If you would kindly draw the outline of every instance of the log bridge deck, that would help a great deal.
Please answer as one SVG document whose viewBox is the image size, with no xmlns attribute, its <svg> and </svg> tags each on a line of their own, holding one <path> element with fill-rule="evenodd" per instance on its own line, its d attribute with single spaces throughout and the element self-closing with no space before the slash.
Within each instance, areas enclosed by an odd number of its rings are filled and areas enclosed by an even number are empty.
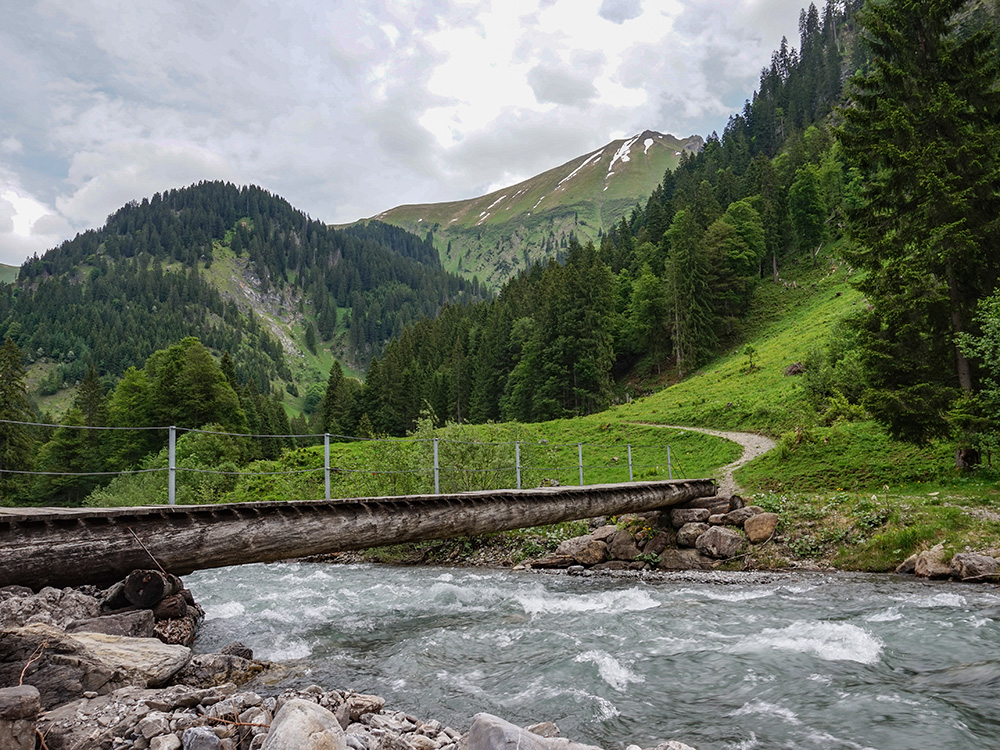
<svg viewBox="0 0 1000 750">
<path fill-rule="evenodd" d="M 617 484 L 325 501 L 281 502 L 113 508 L 0 508 L 0 586 L 16 584 L 38 589 L 44 586 L 108 585 L 125 577 L 131 570 L 151 567 L 150 555 L 169 573 L 183 575 L 201 569 L 291 558 L 410 542 L 466 536 L 602 516 L 649 511 L 715 494 L 715 483 L 710 479 Z"/>
</svg>

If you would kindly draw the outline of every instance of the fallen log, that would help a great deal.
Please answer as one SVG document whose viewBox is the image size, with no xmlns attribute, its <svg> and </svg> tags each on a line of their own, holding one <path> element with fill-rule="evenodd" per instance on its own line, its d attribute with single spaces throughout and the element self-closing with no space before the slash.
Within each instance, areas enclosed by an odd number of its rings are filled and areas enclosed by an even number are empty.
<svg viewBox="0 0 1000 750">
<path fill-rule="evenodd" d="M 181 590 L 182 586 L 180 579 L 175 576 L 165 574 L 156 570 L 133 570 L 126 578 L 124 584 L 124 594 L 128 601 L 137 606 L 147 608 L 151 608 L 166 597 L 176 594 Z"/>
</svg>

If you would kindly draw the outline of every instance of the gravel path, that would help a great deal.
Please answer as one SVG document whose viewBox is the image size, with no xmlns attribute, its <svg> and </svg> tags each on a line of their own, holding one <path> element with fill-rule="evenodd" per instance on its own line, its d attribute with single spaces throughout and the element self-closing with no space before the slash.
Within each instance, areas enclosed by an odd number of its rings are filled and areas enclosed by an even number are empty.
<svg viewBox="0 0 1000 750">
<path fill-rule="evenodd" d="M 743 454 L 739 459 L 719 469 L 719 495 L 730 496 L 739 492 L 740 488 L 736 483 L 733 476 L 734 471 L 750 461 L 764 454 L 776 446 L 776 441 L 755 433 L 716 430 L 705 428 L 647 423 L 640 424 L 667 429 L 684 430 L 701 433 L 729 440 L 740 444 L 743 448 Z"/>
</svg>

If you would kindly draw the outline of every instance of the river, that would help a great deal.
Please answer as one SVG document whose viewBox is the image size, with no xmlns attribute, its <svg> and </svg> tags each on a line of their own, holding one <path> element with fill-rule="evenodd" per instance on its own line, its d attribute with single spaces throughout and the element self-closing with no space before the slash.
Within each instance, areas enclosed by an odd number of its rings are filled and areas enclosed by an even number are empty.
<svg viewBox="0 0 1000 750">
<path fill-rule="evenodd" d="M 556 721 L 565 737 L 615 750 L 633 743 L 647 748 L 667 739 L 678 739 L 700 750 L 767 748 L 875 748 L 879 750 L 926 748 L 1000 748 L 1000 591 L 996 587 L 919 582 L 881 575 L 794 573 L 770 574 L 693 574 L 653 581 L 467 569 L 285 563 L 201 571 L 185 579 L 207 614 L 195 650 L 210 651 L 240 639 L 261 658 L 299 665 L 303 669 L 289 684 L 353 689 L 385 696 L 389 707 L 466 730 L 474 713 L 484 710 L 521 725 L 542 721 Z"/>
</svg>

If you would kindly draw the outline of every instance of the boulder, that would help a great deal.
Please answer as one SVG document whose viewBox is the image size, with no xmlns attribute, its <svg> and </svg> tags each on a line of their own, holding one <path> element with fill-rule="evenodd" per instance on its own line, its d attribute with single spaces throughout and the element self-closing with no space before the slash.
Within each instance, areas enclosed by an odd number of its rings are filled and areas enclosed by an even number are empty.
<svg viewBox="0 0 1000 750">
<path fill-rule="evenodd" d="M 671 523 L 675 529 L 679 529 L 689 523 L 706 523 L 712 514 L 710 510 L 706 508 L 676 508 L 671 511 L 670 516 Z"/>
<path fill-rule="evenodd" d="M 657 567 L 662 570 L 674 570 L 709 569 L 714 567 L 714 562 L 710 559 L 703 556 L 695 549 L 665 549 L 661 555 L 660 561 Z"/>
<path fill-rule="evenodd" d="M 959 553 L 953 556 L 950 565 L 952 576 L 961 580 L 975 579 L 980 580 L 992 580 L 997 578 L 1000 573 L 1000 561 L 990 556 L 972 553 Z"/>
<path fill-rule="evenodd" d="M 946 554 L 943 543 L 934 546 L 930 549 L 920 553 L 915 561 L 914 572 L 916 576 L 936 579 L 949 578 L 951 574 L 951 565 L 945 561 Z"/>
<path fill-rule="evenodd" d="M 768 512 L 757 514 L 746 519 L 744 523 L 744 529 L 750 542 L 754 544 L 758 544 L 766 541 L 771 538 L 777 526 L 779 518 L 777 514 Z"/>
<path fill-rule="evenodd" d="M 914 553 L 896 567 L 895 572 L 898 574 L 913 574 L 915 571 L 915 565 L 919 555 L 918 553 Z"/>
<path fill-rule="evenodd" d="M 714 526 L 718 526 L 725 525 L 726 521 L 726 514 L 712 514 L 708 519 L 708 524 Z"/>
<path fill-rule="evenodd" d="M 183 750 L 218 750 L 220 747 L 220 739 L 210 728 L 203 726 L 198 726 L 185 729 L 182 735 L 182 744 Z"/>
<path fill-rule="evenodd" d="M 611 524 L 605 524 L 591 532 L 590 536 L 599 541 L 608 542 L 615 534 L 619 530 L 618 526 Z"/>
<path fill-rule="evenodd" d="M 78 620 L 73 621 L 65 630 L 70 633 L 83 632 L 101 633 L 111 635 L 144 638 L 154 637 L 154 627 L 155 621 L 152 611 L 144 609 L 114 614 L 108 614 L 97 617 Z"/>
<path fill-rule="evenodd" d="M 295 698 L 285 702 L 274 718 L 261 750 L 347 750 L 347 743 L 344 731 L 336 717 L 331 711 L 317 704 L 306 700 Z"/>
<path fill-rule="evenodd" d="M 159 687 L 164 685 L 189 661 L 191 650 L 181 646 L 171 646 L 149 638 L 132 638 L 94 633 L 69 634 L 47 625 L 36 624 L 21 628 L 0 630 L 0 684 L 17 684 L 23 668 L 25 681 L 36 686 L 40 692 L 42 706 L 46 708 L 65 703 L 91 691 L 104 695 L 122 686 Z M 37 654 L 36 660 L 25 666 Z"/>
<path fill-rule="evenodd" d="M 577 563 L 589 566 L 605 561 L 608 557 L 608 546 L 605 542 L 598 540 L 591 534 L 564 540 L 557 548 L 556 555 L 567 555 L 573 558 Z"/>
<path fill-rule="evenodd" d="M 647 542 L 642 551 L 647 554 L 660 555 L 665 549 L 676 545 L 676 533 L 671 529 L 662 531 Z"/>
<path fill-rule="evenodd" d="M 717 559 L 727 559 L 739 554 L 743 548 L 745 540 L 741 534 L 721 526 L 712 526 L 705 533 L 698 537 L 696 545 L 697 550 L 705 556 Z"/>
<path fill-rule="evenodd" d="M 352 694 L 347 697 L 347 703 L 350 709 L 350 718 L 351 722 L 358 722 L 363 715 L 371 713 L 377 713 L 383 709 L 385 704 L 385 699 L 378 696 L 367 694 Z"/>
<path fill-rule="evenodd" d="M 0 688 L 0 747 L 4 750 L 34 750 L 36 721 L 41 708 L 39 691 L 34 686 L 22 685 L 16 687 Z"/>
<path fill-rule="evenodd" d="M 705 523 L 689 523 L 680 528 L 677 533 L 677 544 L 681 547 L 695 547 L 697 539 L 709 529 L 709 525 Z"/>
<path fill-rule="evenodd" d="M 490 714 L 480 713 L 475 715 L 466 740 L 467 750 L 600 750 L 592 746 L 575 743 L 560 737 L 548 738 L 535 734 Z"/>
<path fill-rule="evenodd" d="M 639 554 L 639 549 L 631 532 L 626 529 L 619 529 L 607 544 L 609 557 L 614 560 L 631 561 L 635 559 Z"/>
<path fill-rule="evenodd" d="M 764 512 L 764 509 L 757 506 L 746 506 L 737 508 L 726 513 L 725 521 L 726 525 L 738 526 L 742 526 L 748 518 Z"/>
</svg>

